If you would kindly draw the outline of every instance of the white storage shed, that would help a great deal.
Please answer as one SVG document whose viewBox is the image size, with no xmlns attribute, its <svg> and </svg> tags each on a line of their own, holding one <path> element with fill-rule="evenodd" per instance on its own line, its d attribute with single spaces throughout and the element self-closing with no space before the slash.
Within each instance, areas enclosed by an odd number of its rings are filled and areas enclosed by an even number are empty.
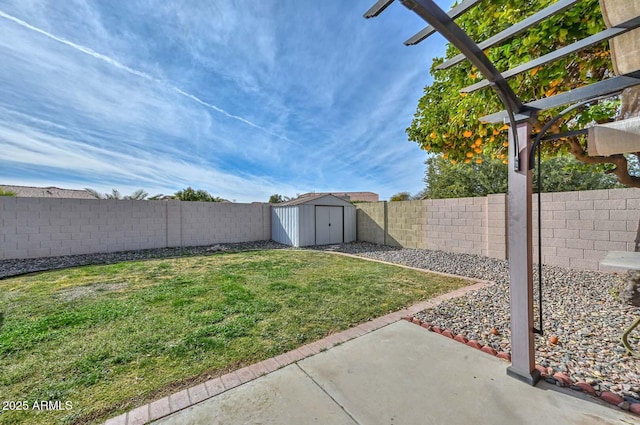
<svg viewBox="0 0 640 425">
<path fill-rule="evenodd" d="M 281 243 L 297 247 L 333 244 L 356 241 L 356 207 L 349 202 L 332 194 L 306 196 L 272 206 L 272 240 Z"/>
</svg>

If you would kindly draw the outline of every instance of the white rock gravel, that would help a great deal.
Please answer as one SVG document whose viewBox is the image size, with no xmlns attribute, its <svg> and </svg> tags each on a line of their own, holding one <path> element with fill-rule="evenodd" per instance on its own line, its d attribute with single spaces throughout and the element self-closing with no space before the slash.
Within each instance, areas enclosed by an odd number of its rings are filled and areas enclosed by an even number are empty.
<svg viewBox="0 0 640 425">
<path fill-rule="evenodd" d="M 612 391 L 632 402 L 640 402 L 640 360 L 627 355 L 620 339 L 623 330 L 627 329 L 640 314 L 640 308 L 622 304 L 618 295 L 624 281 L 616 274 L 591 271 L 580 271 L 543 265 L 543 321 L 544 337 L 536 335 L 536 363 L 549 368 L 549 377 L 555 372 L 567 372 L 574 382 L 581 381 L 588 382 L 598 391 Z M 366 257 L 425 269 L 492 281 L 494 285 L 442 303 L 437 308 L 417 313 L 418 319 L 462 335 L 483 345 L 488 344 L 498 351 L 510 352 L 508 261 L 478 256 L 417 249 L 403 249 L 364 243 L 344 244 L 337 250 Z M 537 265 L 534 265 L 535 306 L 534 321 L 538 327 Z M 640 348 L 640 332 L 633 332 L 630 342 Z M 559 339 L 557 344 L 551 344 L 548 338 L 553 335 Z M 491 333 L 494 328 L 498 335 Z"/>
</svg>

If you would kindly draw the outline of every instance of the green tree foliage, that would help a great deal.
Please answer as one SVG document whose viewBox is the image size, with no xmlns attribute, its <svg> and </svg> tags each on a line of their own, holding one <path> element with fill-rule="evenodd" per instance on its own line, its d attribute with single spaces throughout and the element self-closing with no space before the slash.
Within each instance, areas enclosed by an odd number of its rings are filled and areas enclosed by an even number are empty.
<svg viewBox="0 0 640 425">
<path fill-rule="evenodd" d="M 482 163 L 462 164 L 458 163 L 453 164 L 439 156 L 430 157 L 425 163 L 427 167 L 424 178 L 426 186 L 423 197 L 434 199 L 484 196 L 496 193 L 506 193 L 508 186 L 507 166 L 503 164 L 500 159 L 483 157 Z M 544 160 L 541 165 L 542 187 L 542 192 L 554 192 L 604 189 L 621 187 L 614 175 L 606 172 L 606 166 L 601 165 L 595 166 L 583 164 L 570 155 L 563 155 Z M 534 175 L 534 188 L 537 188 L 537 175 Z"/>
<path fill-rule="evenodd" d="M 435 154 L 442 154 L 442 158 L 453 163 L 480 164 L 488 158 L 507 162 L 507 126 L 481 123 L 479 117 L 504 109 L 495 92 L 489 86 L 471 94 L 460 93 L 460 89 L 480 81 L 482 75 L 467 60 L 447 70 L 434 69 L 446 58 L 436 58 L 431 69 L 433 83 L 425 88 L 424 95 L 419 101 L 413 121 L 407 131 L 410 140 L 419 144 L 422 149 Z M 485 51 L 486 55 L 502 72 L 603 30 L 605 26 L 602 18 L 598 0 L 584 0 L 568 10 L 544 21 L 520 35 Z M 515 92 L 525 102 L 547 97 L 605 79 L 612 74 L 609 49 L 606 42 L 585 49 L 581 52 L 521 74 L 508 80 Z M 471 9 L 455 21 L 475 40 L 484 40 L 520 21 L 557 0 L 491 0 Z M 620 155 L 592 158 L 585 154 L 585 140 L 574 137 L 543 144 L 546 157 L 569 152 L 584 162 L 616 164 L 612 171 L 625 185 L 640 186 L 640 177 L 629 176 L 627 157 Z M 568 117 L 552 128 L 553 133 L 582 127 L 587 123 L 608 121 L 615 117 L 618 101 L 608 101 Z M 538 131 L 558 110 L 541 112 L 533 130 Z M 447 60 L 460 52 L 450 44 L 445 55 Z"/>
<path fill-rule="evenodd" d="M 268 202 L 271 203 L 279 203 L 286 202 L 292 199 L 292 198 L 278 194 L 274 194 L 272 195 L 271 195 Z"/>
<path fill-rule="evenodd" d="M 126 196 L 122 199 L 135 200 L 143 200 L 147 198 L 148 194 L 148 193 L 141 189 L 134 191 L 131 195 Z"/>
<path fill-rule="evenodd" d="M 541 164 L 542 186 L 542 192 L 555 192 L 604 189 L 619 188 L 624 186 L 618 182 L 616 177 L 609 172 L 612 167 L 607 164 L 589 165 L 581 162 L 571 155 L 563 155 L 543 160 Z M 537 174 L 534 177 L 534 189 L 537 188 Z"/>
<path fill-rule="evenodd" d="M 400 201 L 404 201 L 411 200 L 412 198 L 411 194 L 408 192 L 400 192 L 391 196 L 390 199 L 391 202 Z"/>
<path fill-rule="evenodd" d="M 204 190 L 200 189 L 196 190 L 190 187 L 184 189 L 175 193 L 174 197 L 182 201 L 191 201 L 214 202 L 222 202 L 222 199 L 218 197 L 215 197 Z"/>
<path fill-rule="evenodd" d="M 480 163 L 469 164 L 453 163 L 444 159 L 441 155 L 429 157 L 425 162 L 427 166 L 424 179 L 426 186 L 423 197 L 434 199 L 484 196 L 495 193 L 507 193 L 507 169 L 500 159 L 488 159 Z"/>
<path fill-rule="evenodd" d="M 137 190 L 130 195 L 123 196 L 118 190 L 112 189 L 111 193 L 102 194 L 93 189 L 89 188 L 85 188 L 85 190 L 97 199 L 104 199 L 127 200 L 145 200 L 149 194 L 142 189 Z"/>
<path fill-rule="evenodd" d="M 7 191 L 0 189 L 0 196 L 11 197 L 15 197 L 16 195 L 17 194 L 11 191 Z"/>
</svg>

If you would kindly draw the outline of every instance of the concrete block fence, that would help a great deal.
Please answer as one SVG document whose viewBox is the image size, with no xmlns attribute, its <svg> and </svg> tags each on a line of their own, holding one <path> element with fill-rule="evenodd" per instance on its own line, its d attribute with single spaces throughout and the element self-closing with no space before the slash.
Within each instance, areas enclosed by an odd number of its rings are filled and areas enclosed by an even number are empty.
<svg viewBox="0 0 640 425">
<path fill-rule="evenodd" d="M 0 259 L 16 259 L 169 247 L 194 246 L 221 243 L 267 240 L 271 238 L 271 208 L 269 204 L 244 204 L 170 201 L 135 201 L 0 197 Z M 506 260 L 508 251 L 506 194 L 498 194 L 485 197 L 395 202 L 357 203 L 357 240 L 387 245 L 475 254 Z M 634 251 L 640 218 L 640 189 L 613 189 L 542 194 L 542 263 L 578 269 L 600 270 L 599 262 L 608 251 Z M 537 261 L 537 199 L 534 195 L 533 211 L 534 235 L 534 261 Z"/>
<path fill-rule="evenodd" d="M 507 229 L 507 201 L 505 193 L 485 197 L 357 204 L 357 240 L 410 248 L 419 248 L 480 255 L 507 260 L 508 252 Z M 619 189 L 550 193 L 542 194 L 541 202 L 542 234 L 543 240 L 542 263 L 578 269 L 612 271 L 598 265 L 607 251 L 634 251 L 640 219 L 640 188 Z M 537 263 L 537 196 L 533 196 L 534 259 Z"/>
<path fill-rule="evenodd" d="M 543 194 L 541 200 L 542 234 L 543 238 L 542 263 L 578 269 L 595 270 L 615 270 L 598 266 L 607 251 L 634 251 L 640 220 L 640 189 L 618 189 Z M 533 210 L 534 226 L 534 241 L 537 241 L 537 200 L 534 196 Z M 537 258 L 537 243 L 534 243 L 534 258 Z"/>
<path fill-rule="evenodd" d="M 438 250 L 483 255 L 488 255 L 489 234 L 488 229 L 488 198 L 473 198 L 446 199 L 432 200 L 370 203 L 357 204 L 357 240 L 401 247 Z M 493 251 L 498 251 L 503 248 L 505 235 L 505 195 L 491 196 L 491 202 L 498 201 L 492 215 L 501 212 L 500 221 L 491 225 L 503 228 L 495 230 L 494 234 L 502 234 L 502 238 L 494 241 Z M 496 257 L 501 258 L 500 253 L 496 252 Z"/>
<path fill-rule="evenodd" d="M 166 201 L 143 201 L 0 197 L 0 259 L 17 259 L 170 247 L 194 246 L 220 243 L 268 240 L 271 236 L 270 206 L 266 204 L 244 204 Z"/>
</svg>

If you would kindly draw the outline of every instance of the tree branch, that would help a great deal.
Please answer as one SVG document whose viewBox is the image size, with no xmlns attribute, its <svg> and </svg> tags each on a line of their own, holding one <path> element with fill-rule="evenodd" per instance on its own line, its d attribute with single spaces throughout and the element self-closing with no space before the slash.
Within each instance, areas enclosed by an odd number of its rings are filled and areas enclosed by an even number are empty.
<svg viewBox="0 0 640 425">
<path fill-rule="evenodd" d="M 629 173 L 627 160 L 624 155 L 618 154 L 606 157 L 600 156 L 594 157 L 588 156 L 583 147 L 580 143 L 577 138 L 573 137 L 567 139 L 570 152 L 580 161 L 587 164 L 603 164 L 610 163 L 615 165 L 615 168 L 609 172 L 616 175 L 620 183 L 628 187 L 635 187 L 640 188 L 640 177 L 630 175 Z"/>
</svg>

